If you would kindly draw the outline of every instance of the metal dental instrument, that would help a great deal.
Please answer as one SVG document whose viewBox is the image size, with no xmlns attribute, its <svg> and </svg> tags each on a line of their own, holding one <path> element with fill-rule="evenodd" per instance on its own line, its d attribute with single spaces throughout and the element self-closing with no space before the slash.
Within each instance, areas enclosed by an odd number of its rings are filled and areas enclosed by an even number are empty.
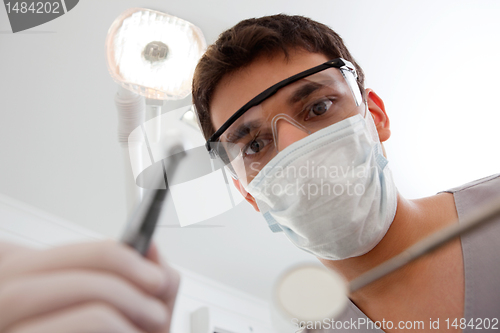
<svg viewBox="0 0 500 333">
<path fill-rule="evenodd" d="M 167 175 L 173 175 L 180 161 L 186 154 L 181 145 L 177 144 L 172 146 L 169 151 L 170 156 L 162 161 L 163 173 L 159 173 L 154 177 L 149 190 L 145 190 L 144 198 L 131 215 L 127 224 L 127 227 L 120 241 L 135 249 L 144 256 L 145 256 L 149 248 L 150 242 L 163 206 L 165 200 L 169 191 L 167 179 Z"/>
<path fill-rule="evenodd" d="M 349 288 L 351 293 L 356 291 L 388 274 L 400 268 L 410 262 L 422 256 L 435 250 L 448 242 L 461 235 L 469 232 L 494 220 L 500 216 L 500 197 L 497 197 L 479 208 L 463 218 L 460 223 L 456 223 L 434 233 L 410 247 L 401 253 L 370 270 L 351 281 Z"/>
</svg>

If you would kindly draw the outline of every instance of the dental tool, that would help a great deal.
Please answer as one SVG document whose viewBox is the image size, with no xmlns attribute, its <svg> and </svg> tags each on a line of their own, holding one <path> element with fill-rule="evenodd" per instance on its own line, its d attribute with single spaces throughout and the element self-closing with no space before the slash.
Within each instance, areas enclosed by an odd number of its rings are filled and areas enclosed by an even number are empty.
<svg viewBox="0 0 500 333">
<path fill-rule="evenodd" d="M 458 222 L 434 233 L 420 241 L 401 253 L 370 270 L 355 279 L 351 281 L 349 288 L 352 293 L 381 278 L 424 255 L 429 253 L 448 243 L 450 241 L 461 235 L 472 231 L 493 221 L 500 216 L 500 197 L 497 197 L 466 216 L 458 223 Z"/>
<path fill-rule="evenodd" d="M 167 175 L 173 175 L 180 162 L 186 154 L 181 143 L 177 142 L 170 146 L 168 157 L 162 161 L 163 173 L 157 173 L 148 187 L 150 190 L 145 190 L 145 194 L 143 199 L 132 214 L 131 214 L 125 231 L 120 241 L 135 249 L 144 256 L 145 256 L 149 248 L 150 243 L 165 200 L 169 191 Z"/>
</svg>

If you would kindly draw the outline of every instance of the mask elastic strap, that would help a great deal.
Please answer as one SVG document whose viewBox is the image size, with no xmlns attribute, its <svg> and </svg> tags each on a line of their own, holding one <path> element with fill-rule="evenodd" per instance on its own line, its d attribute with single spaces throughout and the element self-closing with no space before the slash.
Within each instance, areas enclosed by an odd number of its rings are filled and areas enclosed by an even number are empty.
<svg viewBox="0 0 500 333">
<path fill-rule="evenodd" d="M 283 232 L 283 229 L 281 227 L 272 216 L 269 212 L 267 212 L 262 215 L 268 224 L 268 226 L 273 233 L 282 232 Z"/>
<path fill-rule="evenodd" d="M 365 117 L 364 117 L 367 128 L 372 140 L 375 142 L 379 142 L 379 139 L 377 130 L 371 113 L 368 108 L 367 103 L 366 101 L 365 104 Z"/>
<path fill-rule="evenodd" d="M 375 147 L 376 161 L 382 171 L 385 168 L 388 163 L 388 160 L 384 157 L 380 141 L 379 140 L 378 133 L 372 116 L 370 111 L 369 110 L 366 101 L 365 104 L 365 117 L 364 117 L 368 132 L 372 138 L 372 140 L 378 143 Z"/>
<path fill-rule="evenodd" d="M 273 139 L 276 151 L 278 152 L 278 145 L 277 126 L 277 122 L 282 119 L 287 121 L 294 126 L 302 130 L 308 134 L 311 134 L 311 131 L 310 131 L 304 126 L 288 115 L 283 113 L 279 113 L 273 117 L 271 124 L 272 126 Z"/>
</svg>

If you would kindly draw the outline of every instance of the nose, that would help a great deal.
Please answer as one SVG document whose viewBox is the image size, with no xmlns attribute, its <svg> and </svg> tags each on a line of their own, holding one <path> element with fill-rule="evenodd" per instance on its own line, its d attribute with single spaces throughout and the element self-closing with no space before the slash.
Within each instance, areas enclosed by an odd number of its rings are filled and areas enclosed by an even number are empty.
<svg viewBox="0 0 500 333">
<path fill-rule="evenodd" d="M 298 127 L 285 119 L 280 119 L 276 121 L 274 137 L 275 137 L 275 145 L 278 152 L 282 151 L 284 149 L 290 145 L 308 136 L 311 133 L 304 128 Z"/>
</svg>

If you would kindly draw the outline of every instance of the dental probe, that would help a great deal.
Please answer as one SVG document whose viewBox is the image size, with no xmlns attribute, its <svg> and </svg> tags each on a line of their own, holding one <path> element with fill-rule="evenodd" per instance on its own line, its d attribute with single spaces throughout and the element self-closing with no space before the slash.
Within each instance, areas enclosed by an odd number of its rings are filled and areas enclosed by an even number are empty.
<svg viewBox="0 0 500 333">
<path fill-rule="evenodd" d="M 494 220 L 495 217 L 500 217 L 500 195 L 466 216 L 460 223 L 456 223 L 434 233 L 413 245 L 401 253 L 370 270 L 351 281 L 349 285 L 350 294 L 409 263 L 410 262 L 422 256 L 435 250 L 448 242 L 461 235 L 469 232 Z"/>
<path fill-rule="evenodd" d="M 144 256 L 145 256 L 149 248 L 150 242 L 153 234 L 165 200 L 169 189 L 167 179 L 167 175 L 173 175 L 181 159 L 186 155 L 181 144 L 176 142 L 169 150 L 169 157 L 162 160 L 163 173 L 159 173 L 154 177 L 149 190 L 145 191 L 144 197 L 130 217 L 125 231 L 120 241 L 135 249 Z M 165 166 L 165 160 L 169 164 Z"/>
</svg>

